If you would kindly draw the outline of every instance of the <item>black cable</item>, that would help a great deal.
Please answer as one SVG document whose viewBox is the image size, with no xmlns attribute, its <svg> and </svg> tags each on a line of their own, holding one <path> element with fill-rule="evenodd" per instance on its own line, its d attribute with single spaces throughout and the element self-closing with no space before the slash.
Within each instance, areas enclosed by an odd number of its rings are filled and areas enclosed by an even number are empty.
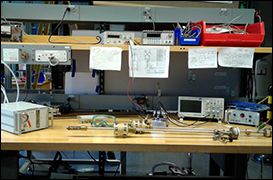
<svg viewBox="0 0 273 180">
<path fill-rule="evenodd" d="M 246 96 L 249 100 L 249 88 L 250 90 L 249 86 L 250 88 L 249 79 L 249 73 L 247 70 L 246 75 Z"/>
<path fill-rule="evenodd" d="M 27 101 L 26 100 L 28 97 L 30 89 L 27 89 L 26 92 L 26 94 L 23 100 L 23 101 Z"/>
<path fill-rule="evenodd" d="M 252 71 L 248 71 L 247 74 L 247 78 L 248 76 L 247 81 L 247 96 L 250 101 L 252 101 L 252 95 L 253 81 Z"/>
<path fill-rule="evenodd" d="M 260 173 L 260 179 L 263 179 L 263 168 L 264 156 L 262 154 L 261 159 L 261 173 L 260 171 L 261 175 Z"/>
<path fill-rule="evenodd" d="M 170 122 L 175 125 L 179 127 L 188 127 L 192 125 L 182 125 L 182 123 L 180 124 L 178 124 L 171 119 L 172 118 L 167 117 L 167 118 L 169 121 Z"/>
<path fill-rule="evenodd" d="M 32 176 L 34 176 L 35 168 L 35 164 L 33 162 L 32 164 Z"/>
<path fill-rule="evenodd" d="M 158 109 L 158 107 L 162 108 L 166 115 L 168 120 L 173 124 L 179 127 L 187 127 L 195 125 L 196 126 L 202 125 L 208 123 L 209 121 L 202 122 L 198 124 L 195 123 L 199 122 L 198 120 L 190 124 L 179 121 L 175 119 L 172 119 L 169 114 L 168 112 L 162 103 L 159 101 L 156 109 Z M 205 117 L 207 117 L 206 115 Z"/>
<path fill-rule="evenodd" d="M 48 39 L 48 42 L 51 43 L 55 43 L 57 42 L 52 42 L 51 39 L 52 35 L 57 31 L 62 24 L 66 14 L 67 13 L 69 9 L 67 8 L 66 8 L 63 14 L 63 16 L 61 20 L 54 29 L 53 32 L 52 30 Z"/>
<path fill-rule="evenodd" d="M 98 41 L 99 42 L 91 43 L 87 42 L 83 43 L 83 42 L 78 43 L 66 42 L 59 42 L 61 41 L 55 42 L 51 41 L 51 38 L 53 34 L 57 32 L 57 31 L 63 23 L 63 21 L 65 17 L 67 12 L 70 11 L 70 8 L 66 8 L 63 14 L 63 16 L 61 20 L 50 34 L 48 40 L 49 43 L 60 44 L 67 44 L 65 43 L 72 44 L 95 44 L 93 45 L 98 44 L 102 41 L 102 38 L 100 36 L 96 36 L 96 38 Z"/>
<path fill-rule="evenodd" d="M 175 121 L 176 122 L 183 125 L 184 126 L 180 126 L 182 127 L 197 126 L 199 126 L 205 124 L 209 122 L 208 120 L 203 122 L 197 123 L 200 121 L 198 120 L 197 120 L 190 124 L 183 122 L 182 122 L 178 120 L 174 119 Z"/>
<path fill-rule="evenodd" d="M 156 164 L 152 167 L 152 171 L 151 174 L 154 175 L 155 173 L 156 168 L 160 166 L 168 166 L 170 170 L 170 167 L 174 167 L 175 168 L 181 172 L 182 172 L 182 169 L 175 164 L 176 163 L 168 162 L 161 162 Z"/>
<path fill-rule="evenodd" d="M 64 155 L 68 160 L 70 158 L 66 155 L 67 154 L 63 152 L 65 151 L 60 151 L 60 153 Z"/>
<path fill-rule="evenodd" d="M 93 157 L 89 151 L 86 152 L 89 154 L 89 155 L 98 166 L 99 166 L 99 164 L 97 160 Z"/>
<path fill-rule="evenodd" d="M 142 106 L 141 109 L 137 109 L 137 106 L 133 103 L 132 102 L 133 108 L 133 109 L 137 115 L 141 117 L 142 119 L 146 119 L 145 118 L 147 114 L 146 114 L 144 109 L 143 108 Z M 138 105 L 140 106 L 139 103 Z"/>
<path fill-rule="evenodd" d="M 129 77 L 127 85 L 127 95 L 128 99 L 131 103 L 133 106 L 133 110 L 135 110 L 138 115 L 143 119 L 145 119 L 146 114 L 145 111 L 142 106 L 138 104 L 137 99 L 136 102 L 134 102 L 135 98 L 133 100 L 130 94 L 131 85 L 132 87 L 133 85 L 134 75 L 134 71 L 132 67 L 132 77 Z M 133 50 L 131 43 L 129 41 L 129 49 L 131 53 L 130 56 L 131 54 L 132 65 L 134 61 Z M 133 68 L 133 65 L 132 66 Z"/>
<path fill-rule="evenodd" d="M 248 169 L 249 167 L 249 160 L 251 155 L 247 155 L 246 165 L 247 163 L 246 172 L 246 176 L 245 174 L 247 180 L 248 179 L 249 179 Z"/>
<path fill-rule="evenodd" d="M 29 160 L 30 163 L 32 167 L 31 171 L 32 175 L 33 176 L 34 176 L 35 166 L 34 168 L 35 164 L 32 160 L 30 156 L 24 156 L 20 154 L 19 153 L 19 158 L 23 158 Z"/>
<path fill-rule="evenodd" d="M 98 166 L 99 164 L 95 158 L 93 157 L 89 151 L 86 152 L 89 154 L 89 155 Z M 116 171 L 115 172 L 114 176 L 116 176 L 116 172 L 117 173 L 120 166 L 120 163 L 117 167 Z"/>
<path fill-rule="evenodd" d="M 255 98 L 257 95 L 257 86 L 256 82 L 257 84 L 255 73 L 255 71 L 254 68 L 252 74 L 254 83 L 254 87 L 253 87 L 255 92 L 254 97 Z M 255 100 L 256 99 L 254 99 L 254 100 Z"/>
<path fill-rule="evenodd" d="M 171 118 L 167 116 L 167 119 L 173 124 L 179 127 L 184 127 L 197 126 L 202 125 L 208 123 L 208 121 L 202 122 L 198 124 L 195 124 L 200 121 L 196 121 L 190 124 L 178 121 L 179 120 L 171 119 Z"/>
<path fill-rule="evenodd" d="M 153 26 L 153 31 L 155 31 L 155 24 L 154 20 L 150 15 L 149 18 L 152 22 Z"/>
<path fill-rule="evenodd" d="M 116 171 L 115 171 L 114 175 L 115 177 L 117 173 L 119 168 L 120 168 L 120 163 L 117 167 Z"/>
</svg>

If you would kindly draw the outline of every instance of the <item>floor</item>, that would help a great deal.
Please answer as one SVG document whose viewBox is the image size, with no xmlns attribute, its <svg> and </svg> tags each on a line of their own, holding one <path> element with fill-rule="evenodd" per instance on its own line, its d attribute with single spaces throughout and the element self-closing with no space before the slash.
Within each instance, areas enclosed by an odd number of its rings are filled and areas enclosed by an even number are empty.
<svg viewBox="0 0 273 180">
<path fill-rule="evenodd" d="M 153 166 L 159 163 L 165 162 L 177 164 L 176 165 L 181 168 L 189 168 L 189 157 L 187 153 L 133 153 L 127 152 L 127 175 L 138 176 L 142 176 L 151 173 Z M 259 156 L 250 155 L 248 163 L 248 169 L 246 177 L 248 179 L 272 179 L 272 164 L 264 164 L 262 167 L 260 162 L 256 162 Z M 199 153 L 192 153 L 192 168 L 196 176 L 208 177 L 209 169 L 209 154 Z M 72 158 L 81 159 L 91 159 L 87 152 L 71 151 L 61 151 L 63 158 L 68 159 Z M 38 159 L 41 158 L 46 158 L 53 159 L 56 152 L 52 151 L 53 152 L 33 152 L 33 156 Z M 80 171 L 85 172 L 97 170 L 97 165 L 83 165 L 79 166 L 73 166 Z M 105 170 L 110 171 L 109 175 L 118 174 L 119 167 L 115 165 L 116 166 L 107 166 Z M 170 172 L 167 166 L 162 165 L 156 168 L 156 171 L 163 171 Z M 98 157 L 98 152 L 91 152 L 91 154 L 96 160 Z M 51 179 L 63 177 L 59 174 L 55 174 Z M 116 159 L 119 159 L 119 153 L 115 152 Z M 66 175 L 65 178 L 69 179 L 70 176 Z M 36 172 L 38 169 L 36 166 Z M 20 153 L 25 153 L 24 151 Z M 21 164 L 23 163 L 21 159 Z M 46 169 L 46 167 L 43 168 Z"/>
</svg>

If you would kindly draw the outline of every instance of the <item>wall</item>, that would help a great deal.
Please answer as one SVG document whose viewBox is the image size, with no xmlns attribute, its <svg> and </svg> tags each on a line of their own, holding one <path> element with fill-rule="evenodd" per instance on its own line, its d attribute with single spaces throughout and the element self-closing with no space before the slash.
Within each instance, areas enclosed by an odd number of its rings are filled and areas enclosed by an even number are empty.
<svg viewBox="0 0 273 180">
<path fill-rule="evenodd" d="M 187 53 L 171 53 L 170 59 L 169 78 L 164 79 L 150 78 L 134 78 L 131 91 L 137 95 L 157 95 L 157 86 L 159 85 L 163 96 L 176 96 L 181 95 L 204 96 L 229 97 L 239 96 L 240 84 L 240 69 L 230 68 L 223 68 L 219 67 L 215 69 L 199 69 L 189 70 L 188 68 Z M 105 71 L 105 94 L 112 95 L 126 95 L 129 74 L 128 69 L 128 52 L 123 52 L 122 61 L 122 67 L 121 71 Z M 77 72 L 90 72 L 88 62 L 89 64 L 89 52 L 77 51 L 73 53 L 73 57 L 77 62 Z"/>
<path fill-rule="evenodd" d="M 96 5 L 102 5 L 121 6 L 145 6 L 162 7 L 208 7 L 217 7 L 234 8 L 238 8 L 239 4 L 239 1 L 225 1 L 219 2 L 197 1 L 93 1 L 93 4 Z"/>
</svg>

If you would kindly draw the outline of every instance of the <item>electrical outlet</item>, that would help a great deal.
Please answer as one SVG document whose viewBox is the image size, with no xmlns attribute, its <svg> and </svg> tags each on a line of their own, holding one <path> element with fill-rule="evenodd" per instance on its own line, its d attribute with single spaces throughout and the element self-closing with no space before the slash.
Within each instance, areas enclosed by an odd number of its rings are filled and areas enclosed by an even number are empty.
<svg viewBox="0 0 273 180">
<path fill-rule="evenodd" d="M 152 14 L 152 9 L 149 7 L 145 7 L 144 12 L 143 10 L 144 21 L 150 22 L 151 20 L 152 22 L 152 17 L 153 19 Z"/>
<path fill-rule="evenodd" d="M 75 5 L 68 5 L 67 9 L 68 7 L 69 9 L 69 11 L 67 12 L 75 13 L 77 10 Z"/>
<path fill-rule="evenodd" d="M 17 43 L 12 43 L 14 44 L 1 44 L 1 61 L 3 61 L 9 64 L 44 64 L 49 65 L 47 64 L 56 65 L 54 64 L 63 65 L 71 65 L 71 47 L 69 46 L 55 45 L 21 45 Z"/>
<path fill-rule="evenodd" d="M 35 53 L 35 61 L 40 62 L 49 62 L 50 58 L 53 58 L 58 59 L 59 62 L 66 62 L 67 60 L 67 52 L 64 50 L 36 50 Z"/>
</svg>

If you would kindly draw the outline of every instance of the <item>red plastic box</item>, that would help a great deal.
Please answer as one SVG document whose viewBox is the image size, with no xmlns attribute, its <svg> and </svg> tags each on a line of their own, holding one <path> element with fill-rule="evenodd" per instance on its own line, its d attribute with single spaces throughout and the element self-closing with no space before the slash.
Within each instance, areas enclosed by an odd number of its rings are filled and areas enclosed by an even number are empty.
<svg viewBox="0 0 273 180">
<path fill-rule="evenodd" d="M 201 21 L 197 23 L 202 26 L 201 39 L 201 45 L 206 46 L 229 46 L 236 47 L 234 46 L 241 47 L 259 47 L 262 43 L 264 39 L 265 33 L 264 26 L 264 22 L 260 22 L 253 24 L 249 24 L 246 29 L 247 34 L 221 33 L 223 34 L 209 33 L 206 32 L 206 28 L 209 28 L 215 25 L 206 25 L 205 21 Z M 246 26 L 238 26 L 236 25 L 237 28 L 244 30 Z"/>
</svg>

